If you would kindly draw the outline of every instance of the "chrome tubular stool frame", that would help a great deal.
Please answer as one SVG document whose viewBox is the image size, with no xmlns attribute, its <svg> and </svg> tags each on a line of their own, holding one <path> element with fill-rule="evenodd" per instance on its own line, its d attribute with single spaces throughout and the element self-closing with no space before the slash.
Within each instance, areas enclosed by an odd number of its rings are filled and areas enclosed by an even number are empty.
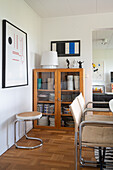
<svg viewBox="0 0 113 170">
<path fill-rule="evenodd" d="M 23 120 L 19 119 L 16 119 L 14 123 L 14 143 L 16 147 L 16 148 L 29 149 L 34 149 L 42 146 L 43 144 L 43 143 L 42 139 L 38 138 L 31 137 L 27 136 L 26 127 L 26 121 L 32 121 L 35 119 L 27 119 L 29 120 L 25 119 Z M 27 139 L 40 141 L 40 144 L 33 146 L 30 147 L 26 146 L 21 146 L 17 145 L 16 138 L 16 124 L 19 122 L 24 122 L 25 123 L 24 126 L 24 134 L 26 138 Z"/>
</svg>

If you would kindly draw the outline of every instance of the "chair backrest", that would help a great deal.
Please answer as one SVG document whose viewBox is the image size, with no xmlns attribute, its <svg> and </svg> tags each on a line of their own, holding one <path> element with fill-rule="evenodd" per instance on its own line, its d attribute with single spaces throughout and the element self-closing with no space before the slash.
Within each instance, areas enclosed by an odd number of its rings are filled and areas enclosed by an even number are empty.
<svg viewBox="0 0 113 170">
<path fill-rule="evenodd" d="M 86 109 L 85 101 L 83 96 L 81 92 L 77 97 L 79 103 L 81 108 L 83 114 L 85 107 Z"/>
<path fill-rule="evenodd" d="M 113 100 L 112 98 L 109 102 L 109 106 L 112 113 L 113 113 Z"/>
<path fill-rule="evenodd" d="M 78 101 L 77 96 L 73 101 L 70 106 L 71 111 L 75 124 L 75 132 L 78 132 L 78 128 L 81 121 L 81 117 L 82 113 L 79 102 Z"/>
</svg>

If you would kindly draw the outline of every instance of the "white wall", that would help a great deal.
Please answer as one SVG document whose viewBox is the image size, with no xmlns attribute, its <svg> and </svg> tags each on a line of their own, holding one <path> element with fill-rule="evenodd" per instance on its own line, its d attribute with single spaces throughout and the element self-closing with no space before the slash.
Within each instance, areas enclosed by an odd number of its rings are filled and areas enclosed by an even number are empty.
<svg viewBox="0 0 113 170">
<path fill-rule="evenodd" d="M 35 66 L 35 60 L 40 61 L 40 51 L 41 43 L 40 45 L 41 35 L 41 20 L 39 16 L 23 1 L 25 0 L 0 0 L 0 155 L 8 149 L 14 142 L 14 130 L 13 123 L 15 119 L 15 114 L 26 111 L 31 111 L 32 109 L 32 70 Z M 5 19 L 12 23 L 27 33 L 28 37 L 28 68 L 29 85 L 20 87 L 8 88 L 2 89 L 2 20 Z M 17 137 L 21 137 L 22 135 L 23 126 L 22 126 Z M 28 129 L 32 127 L 30 122 Z M 36 63 L 38 66 L 38 62 Z"/>
<path fill-rule="evenodd" d="M 92 77 L 91 72 L 92 66 L 91 68 L 92 62 L 92 31 L 98 28 L 109 28 L 113 27 L 113 13 L 109 14 L 91 15 L 66 17 L 58 18 L 54 18 L 40 19 L 32 9 L 22 0 L 0 0 L 0 65 L 1 63 L 0 70 L 0 155 L 5 151 L 12 145 L 14 141 L 13 139 L 14 135 L 13 130 L 13 122 L 15 119 L 15 114 L 25 111 L 32 110 L 32 70 L 35 66 L 39 66 L 40 60 L 40 53 L 46 50 L 50 50 L 50 41 L 55 40 L 81 40 L 81 56 L 76 58 L 75 57 L 69 58 L 72 62 L 75 59 L 84 61 L 83 67 L 85 68 L 86 75 L 86 99 L 87 101 L 91 99 L 91 93 Z M 2 19 L 6 19 L 18 27 L 25 31 L 28 35 L 28 52 L 29 72 L 28 70 L 29 76 L 29 86 L 18 87 L 7 89 L 2 89 Z M 59 67 L 67 67 L 65 62 L 66 58 L 59 58 Z M 19 133 L 18 137 L 23 135 Z M 32 127 L 29 124 L 28 128 Z M 21 128 L 20 131 L 21 132 Z"/>
<path fill-rule="evenodd" d="M 98 28 L 113 28 L 113 21 L 112 23 L 113 17 L 113 13 L 109 14 L 102 14 L 88 15 L 74 16 L 70 17 L 54 18 L 47 18 L 42 20 L 42 51 L 49 50 L 50 50 L 50 42 L 54 40 L 81 40 L 81 55 L 80 57 L 76 57 L 68 58 L 72 61 L 75 59 L 84 61 L 83 67 L 85 68 L 86 76 L 85 84 L 86 92 L 85 90 L 86 96 L 86 101 L 92 100 L 91 99 L 92 95 L 91 97 L 92 88 L 91 90 L 92 82 L 92 71 L 91 73 L 92 67 L 92 31 L 93 31 Z M 66 58 L 64 57 L 60 57 L 59 60 L 59 67 L 66 67 L 66 61 L 65 63 Z"/>
<path fill-rule="evenodd" d="M 104 80 L 102 81 L 96 80 L 98 81 L 94 80 L 96 81 L 93 80 L 93 85 L 105 85 L 105 92 L 110 92 L 111 90 L 111 81 L 110 72 L 113 72 L 113 49 L 94 49 L 93 52 L 93 60 L 95 61 L 99 61 L 97 60 L 105 62 L 104 63 Z"/>
</svg>

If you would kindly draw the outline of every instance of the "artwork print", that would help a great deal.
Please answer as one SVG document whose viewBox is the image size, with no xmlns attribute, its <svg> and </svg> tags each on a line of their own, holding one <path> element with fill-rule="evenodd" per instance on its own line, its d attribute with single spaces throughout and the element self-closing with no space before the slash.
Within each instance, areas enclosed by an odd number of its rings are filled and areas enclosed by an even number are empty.
<svg viewBox="0 0 113 170">
<path fill-rule="evenodd" d="M 80 56 L 80 40 L 71 40 L 69 41 L 51 41 L 51 51 L 57 51 L 59 57 L 63 57 L 68 56 L 69 57 L 76 56 Z"/>
<path fill-rule="evenodd" d="M 98 80 L 103 81 L 104 79 L 104 62 L 102 61 L 95 61 L 92 63 L 93 73 L 93 80 L 97 81 Z"/>
<path fill-rule="evenodd" d="M 2 72 L 2 86 L 3 88 L 20 86 L 27 85 L 28 85 L 28 69 L 27 52 L 27 34 L 23 31 L 9 22 L 5 20 L 3 20 L 3 55 Z"/>
</svg>

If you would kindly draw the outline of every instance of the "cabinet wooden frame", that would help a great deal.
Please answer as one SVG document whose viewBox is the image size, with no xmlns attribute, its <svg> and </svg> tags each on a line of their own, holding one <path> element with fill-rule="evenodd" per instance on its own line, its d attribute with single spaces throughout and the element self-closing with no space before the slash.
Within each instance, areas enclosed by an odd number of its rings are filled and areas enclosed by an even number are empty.
<svg viewBox="0 0 113 170">
<path fill-rule="evenodd" d="M 71 130 L 75 128 L 66 127 L 62 127 L 61 124 L 61 118 L 67 116 L 71 117 L 73 115 L 69 114 L 62 114 L 61 116 L 61 104 L 71 104 L 71 100 L 70 102 L 62 102 L 61 99 L 61 93 L 64 92 L 75 92 L 79 93 L 82 92 L 83 96 L 85 96 L 84 89 L 85 88 L 84 83 L 85 76 L 84 75 L 84 69 L 82 68 L 63 69 L 58 68 L 56 69 L 34 69 L 34 87 L 33 92 L 34 90 L 33 101 L 33 110 L 36 111 L 37 111 L 37 102 L 38 104 L 37 95 L 37 77 L 37 73 L 43 73 L 52 72 L 54 73 L 55 83 L 55 89 L 54 91 L 55 95 L 55 99 L 54 103 L 55 107 L 55 111 L 53 115 L 55 116 L 55 126 L 41 126 L 37 125 L 37 121 L 34 121 L 34 128 L 41 128 L 56 129 L 60 129 Z M 62 90 L 61 87 L 61 74 L 63 73 L 79 73 L 80 81 L 80 89 L 78 90 Z M 44 89 L 38 89 L 38 91 L 50 91 L 52 90 Z M 49 101 L 44 101 L 41 103 L 52 103 Z M 52 114 L 46 113 L 43 115 L 50 115 Z"/>
</svg>

